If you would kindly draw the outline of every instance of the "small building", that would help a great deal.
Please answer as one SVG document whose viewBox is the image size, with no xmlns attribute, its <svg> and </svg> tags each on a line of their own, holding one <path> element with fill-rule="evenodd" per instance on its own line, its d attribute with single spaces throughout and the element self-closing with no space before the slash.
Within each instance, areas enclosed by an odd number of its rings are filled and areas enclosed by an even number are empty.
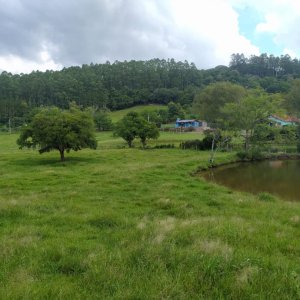
<svg viewBox="0 0 300 300">
<path fill-rule="evenodd" d="M 206 128 L 207 126 L 207 122 L 199 120 L 194 119 L 188 120 L 182 120 L 178 118 L 176 121 L 175 127 L 178 128 Z"/>
<path fill-rule="evenodd" d="M 300 124 L 300 119 L 293 117 L 280 117 L 276 115 L 272 115 L 268 118 L 270 122 L 271 127 L 272 126 L 284 126 L 295 125 Z"/>
</svg>

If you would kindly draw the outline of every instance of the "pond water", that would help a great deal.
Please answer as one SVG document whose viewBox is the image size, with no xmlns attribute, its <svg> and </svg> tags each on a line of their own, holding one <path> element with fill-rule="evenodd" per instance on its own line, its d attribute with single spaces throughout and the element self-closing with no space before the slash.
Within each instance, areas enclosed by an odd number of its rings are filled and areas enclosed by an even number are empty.
<svg viewBox="0 0 300 300">
<path fill-rule="evenodd" d="M 246 163 L 238 163 L 212 169 L 211 169 L 203 174 L 205 179 L 231 188 L 236 190 L 250 192 L 255 194 L 263 192 L 268 192 L 288 201 L 300 201 L 300 160 L 277 160 L 275 161 L 269 161 Z"/>
</svg>

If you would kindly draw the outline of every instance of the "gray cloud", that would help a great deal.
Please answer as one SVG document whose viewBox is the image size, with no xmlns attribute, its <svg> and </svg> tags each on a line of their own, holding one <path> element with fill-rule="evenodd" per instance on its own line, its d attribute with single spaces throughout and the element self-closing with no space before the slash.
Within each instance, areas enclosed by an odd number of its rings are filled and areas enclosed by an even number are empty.
<svg viewBox="0 0 300 300">
<path fill-rule="evenodd" d="M 161 58 L 168 58 L 172 57 L 176 59 L 194 61 L 201 67 L 206 67 L 215 65 L 226 60 L 226 58 L 217 60 L 215 55 L 216 45 L 212 40 L 200 35 L 196 36 L 177 24 L 171 9 L 172 0 L 161 1 L 157 0 L 55 0 L 48 1 L 31 0 L 0 0 L 0 56 L 14 55 L 24 59 L 37 62 L 41 61 L 40 52 L 47 51 L 53 61 L 64 66 L 94 62 L 94 63 L 118 60 Z"/>
</svg>

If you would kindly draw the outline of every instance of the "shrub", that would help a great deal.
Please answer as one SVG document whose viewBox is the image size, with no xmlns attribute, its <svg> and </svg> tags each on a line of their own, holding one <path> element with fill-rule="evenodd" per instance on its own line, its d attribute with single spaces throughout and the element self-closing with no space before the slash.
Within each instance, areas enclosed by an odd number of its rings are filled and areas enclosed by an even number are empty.
<svg viewBox="0 0 300 300">
<path fill-rule="evenodd" d="M 175 145 L 173 144 L 160 144 L 162 145 L 157 145 L 152 148 L 156 149 L 164 149 L 175 148 Z"/>
<path fill-rule="evenodd" d="M 300 153 L 300 141 L 298 141 L 297 144 L 297 152 Z"/>
<path fill-rule="evenodd" d="M 181 149 L 185 149 L 202 150 L 206 150 L 210 149 L 211 145 L 207 148 L 207 144 L 202 141 L 198 139 L 194 140 L 189 140 L 181 143 L 180 146 Z"/>
<path fill-rule="evenodd" d="M 256 160 L 260 160 L 264 158 L 264 156 L 260 148 L 253 148 L 248 151 L 241 151 L 237 153 L 237 157 L 241 160 L 248 160 L 252 161 Z"/>
<path fill-rule="evenodd" d="M 260 193 L 258 195 L 258 199 L 261 201 L 269 202 L 273 202 L 277 200 L 276 199 L 272 194 L 265 192 Z"/>
</svg>

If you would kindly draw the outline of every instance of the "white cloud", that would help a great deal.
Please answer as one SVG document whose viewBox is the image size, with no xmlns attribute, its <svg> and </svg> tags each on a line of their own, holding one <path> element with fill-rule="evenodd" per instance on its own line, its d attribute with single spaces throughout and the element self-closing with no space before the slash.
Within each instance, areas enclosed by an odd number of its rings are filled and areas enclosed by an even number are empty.
<svg viewBox="0 0 300 300">
<path fill-rule="evenodd" d="M 293 58 L 297 57 L 297 53 L 294 51 L 290 49 L 285 48 L 283 51 L 284 56 L 286 54 L 287 54 L 292 58 Z"/>
<path fill-rule="evenodd" d="M 52 70 L 58 70 L 62 69 L 62 65 L 55 63 L 51 58 L 47 52 L 43 51 L 43 52 L 39 53 L 40 59 L 39 61 L 34 61 L 25 59 L 19 56 L 8 54 L 10 55 L 4 56 L 0 56 L 0 68 L 3 70 L 13 73 L 29 73 L 32 71 L 37 70 L 41 71 Z"/>
<path fill-rule="evenodd" d="M 44 2 L 37 0 L 10 1 L 0 0 L 1 9 L 0 14 L 0 69 L 16 72 L 28 72 L 32 69 L 44 70 L 50 68 L 58 69 L 64 66 L 94 62 L 99 63 L 108 60 L 112 61 L 119 60 L 162 58 L 172 58 L 193 61 L 201 68 L 213 67 L 219 64 L 228 64 L 232 53 L 242 52 L 247 55 L 258 54 L 259 49 L 239 33 L 238 16 L 231 3 L 242 5 L 243 0 L 211 0 L 207 1 L 191 0 L 80 0 L 75 1 L 69 0 L 55 0 Z"/>
<path fill-rule="evenodd" d="M 285 54 L 287 50 L 296 56 L 300 56 L 300 1 L 298 0 L 228 0 L 234 7 L 241 8 L 249 7 L 254 8 L 257 12 L 264 20 L 256 26 L 256 34 L 269 34 L 272 38 L 274 43 L 280 48 L 285 49 L 281 54 Z"/>
</svg>

